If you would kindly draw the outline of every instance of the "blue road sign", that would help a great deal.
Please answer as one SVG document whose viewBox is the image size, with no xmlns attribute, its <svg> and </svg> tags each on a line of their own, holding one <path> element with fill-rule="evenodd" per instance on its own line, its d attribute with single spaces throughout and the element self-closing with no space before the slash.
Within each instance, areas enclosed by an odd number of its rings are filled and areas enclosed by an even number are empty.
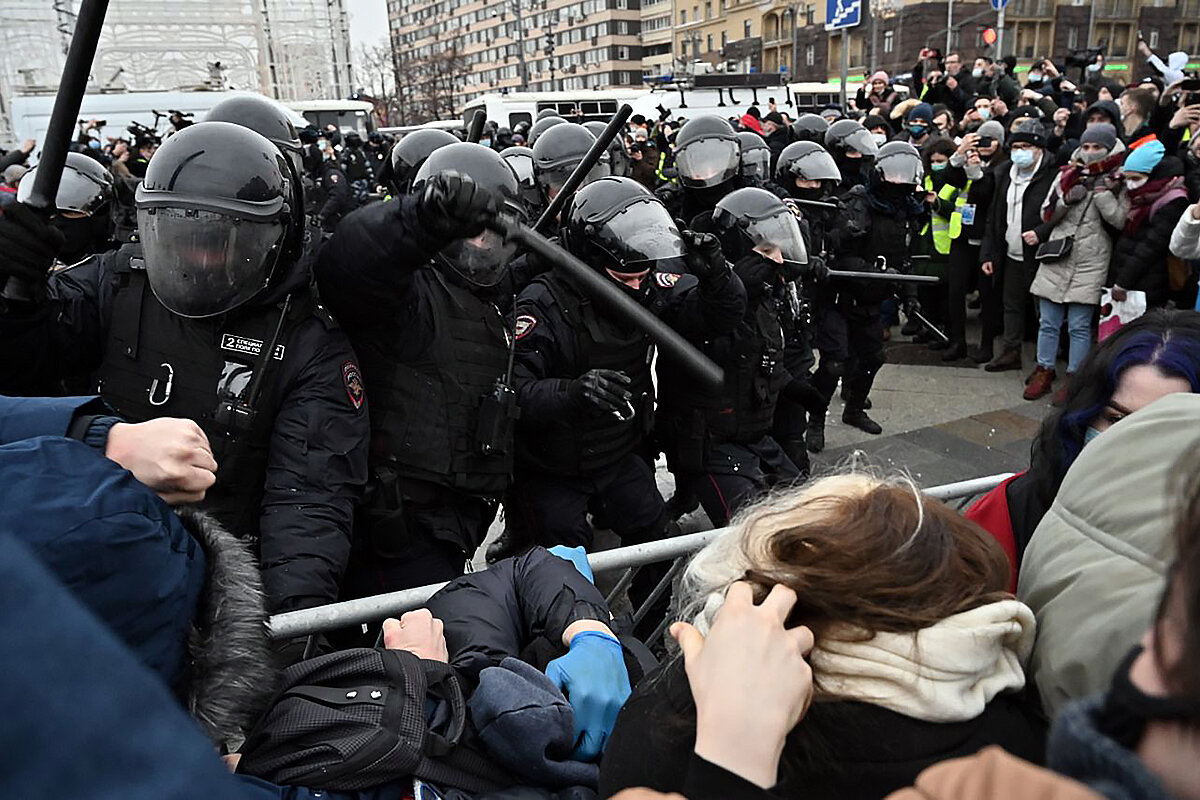
<svg viewBox="0 0 1200 800">
<path fill-rule="evenodd" d="M 827 8 L 825 29 L 828 31 L 852 27 L 859 25 L 861 20 L 861 8 L 862 0 L 827 0 Z"/>
<path fill-rule="evenodd" d="M 995 10 L 998 11 L 1006 7 L 1008 0 L 990 0 L 991 7 Z"/>
</svg>

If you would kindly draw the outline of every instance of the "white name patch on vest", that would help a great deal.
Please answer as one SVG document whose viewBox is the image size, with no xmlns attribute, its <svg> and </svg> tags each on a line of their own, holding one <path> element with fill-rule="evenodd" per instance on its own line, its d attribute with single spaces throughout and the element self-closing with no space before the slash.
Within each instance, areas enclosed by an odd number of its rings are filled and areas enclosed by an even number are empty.
<svg viewBox="0 0 1200 800">
<path fill-rule="evenodd" d="M 225 351 L 255 357 L 259 355 L 263 346 L 262 340 L 230 334 L 222 334 L 220 348 Z M 277 345 L 272 357 L 276 360 L 283 360 L 285 349 L 284 344 Z"/>
</svg>

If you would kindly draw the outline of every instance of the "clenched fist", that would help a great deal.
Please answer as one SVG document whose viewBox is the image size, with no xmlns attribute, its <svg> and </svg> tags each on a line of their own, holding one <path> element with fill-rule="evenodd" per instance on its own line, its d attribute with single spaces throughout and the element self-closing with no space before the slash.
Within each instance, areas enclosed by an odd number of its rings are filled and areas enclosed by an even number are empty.
<svg viewBox="0 0 1200 800">
<path fill-rule="evenodd" d="M 118 423 L 109 430 L 105 452 L 106 457 L 118 463 L 171 506 L 203 501 L 206 491 L 214 484 L 217 467 L 206 434 L 190 419 L 160 418 L 137 424 Z"/>
</svg>

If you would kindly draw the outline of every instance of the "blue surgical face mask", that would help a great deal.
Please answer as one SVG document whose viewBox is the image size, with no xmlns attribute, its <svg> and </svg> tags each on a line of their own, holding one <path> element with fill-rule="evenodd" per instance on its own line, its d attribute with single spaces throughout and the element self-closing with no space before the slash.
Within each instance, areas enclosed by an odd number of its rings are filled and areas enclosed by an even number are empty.
<svg viewBox="0 0 1200 800">
<path fill-rule="evenodd" d="M 948 167 L 948 162 L 931 162 L 930 167 L 933 172 L 939 172 L 944 170 Z"/>
<path fill-rule="evenodd" d="M 927 129 L 925 125 L 909 125 L 908 128 L 909 133 L 914 137 L 920 137 L 926 134 Z"/>
<path fill-rule="evenodd" d="M 1089 426 L 1086 430 L 1084 435 L 1083 440 L 1085 446 L 1103 433 L 1101 431 Z"/>
<path fill-rule="evenodd" d="M 1087 71 L 1093 73 L 1097 72 L 1101 70 L 1101 65 L 1097 63 L 1087 64 L 1086 69 Z"/>
<path fill-rule="evenodd" d="M 1033 149 L 1021 149 L 1011 151 L 1011 159 L 1014 164 L 1021 168 L 1026 168 L 1033 164 L 1035 156 Z"/>
<path fill-rule="evenodd" d="M 1028 83 L 1041 83 L 1043 80 L 1043 75 L 1039 73 L 1030 72 L 1027 79 Z"/>
</svg>

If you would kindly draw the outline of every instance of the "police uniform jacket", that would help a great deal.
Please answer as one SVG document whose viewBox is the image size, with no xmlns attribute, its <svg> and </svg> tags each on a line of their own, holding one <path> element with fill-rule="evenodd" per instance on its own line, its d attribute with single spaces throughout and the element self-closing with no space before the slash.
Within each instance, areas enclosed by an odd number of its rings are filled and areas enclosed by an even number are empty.
<svg viewBox="0 0 1200 800">
<path fill-rule="evenodd" d="M 217 482 L 202 505 L 239 537 L 256 541 L 270 610 L 280 612 L 333 602 L 349 555 L 352 508 L 366 480 L 367 412 L 357 360 L 344 333 L 309 293 L 307 259 L 295 264 L 261 300 L 223 316 L 200 320 L 185 319 L 166 310 L 156 299 L 128 245 L 51 275 L 43 302 L 24 308 L 13 307 L 0 317 L 0 392 L 19 395 L 60 376 L 99 373 L 101 397 L 123 417 L 134 422 L 159 417 L 191 418 L 205 430 L 218 463 Z M 265 376 L 252 423 L 235 431 L 221 417 L 218 399 L 245 400 L 249 381 L 260 371 Z M 282 331 L 270 359 L 261 358 L 277 327 Z"/>
</svg>

